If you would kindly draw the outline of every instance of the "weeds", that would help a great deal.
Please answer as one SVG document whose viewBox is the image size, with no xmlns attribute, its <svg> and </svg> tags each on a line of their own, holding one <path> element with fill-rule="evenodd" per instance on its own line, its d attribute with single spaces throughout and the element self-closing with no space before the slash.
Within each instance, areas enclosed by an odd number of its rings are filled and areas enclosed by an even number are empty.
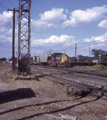
<svg viewBox="0 0 107 120">
<path fill-rule="evenodd" d="M 93 66 L 91 67 L 97 70 L 107 70 L 107 67 L 103 65 L 97 63 L 97 64 Z"/>
<path fill-rule="evenodd" d="M 4 72 L 0 77 L 1 81 L 4 81 L 2 82 L 9 80 L 13 78 L 13 75 L 12 70 L 8 70 L 4 71 Z"/>
<path fill-rule="evenodd" d="M 96 65 L 90 66 L 75 66 L 73 67 L 77 67 L 85 69 L 90 69 L 99 70 L 103 70 L 107 71 L 107 66 L 102 65 L 98 63 Z"/>
</svg>

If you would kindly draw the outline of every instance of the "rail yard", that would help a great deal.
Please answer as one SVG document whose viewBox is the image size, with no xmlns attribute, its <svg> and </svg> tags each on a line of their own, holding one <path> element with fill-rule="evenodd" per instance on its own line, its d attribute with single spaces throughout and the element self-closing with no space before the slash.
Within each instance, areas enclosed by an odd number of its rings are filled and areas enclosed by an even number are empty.
<svg viewBox="0 0 107 120">
<path fill-rule="evenodd" d="M 69 119 L 74 120 L 106 120 L 107 118 L 107 82 L 106 71 L 101 71 L 91 70 L 76 68 L 59 68 L 47 66 L 37 65 L 31 65 L 31 74 L 32 75 L 19 77 L 19 79 L 17 79 L 17 73 L 13 74 L 11 68 L 11 64 L 7 63 L 1 63 L 0 66 L 0 119 L 3 120 L 29 120 L 58 120 L 62 119 L 65 120 Z M 98 75 L 99 72 L 99 77 Z"/>
<path fill-rule="evenodd" d="M 5 2 L 0 0 L 0 8 L 1 6 L 0 15 L 1 25 L 0 34 L 0 43 L 1 47 L 0 62 L 0 120 L 107 120 L 107 48 L 106 50 L 107 42 L 107 31 L 106 33 L 107 25 L 107 6 L 105 1 L 84 1 L 80 3 L 80 0 L 73 1 L 59 0 L 56 2 L 55 0 L 51 1 L 47 0 L 46 1 L 26 0 L 8 0 Z"/>
</svg>

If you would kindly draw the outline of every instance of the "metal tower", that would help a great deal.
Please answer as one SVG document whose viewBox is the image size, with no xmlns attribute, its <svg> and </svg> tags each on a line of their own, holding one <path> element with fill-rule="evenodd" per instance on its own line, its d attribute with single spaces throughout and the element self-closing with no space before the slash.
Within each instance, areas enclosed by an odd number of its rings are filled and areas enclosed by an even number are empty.
<svg viewBox="0 0 107 120">
<path fill-rule="evenodd" d="M 30 52 L 31 36 L 31 0 L 19 0 L 19 11 L 18 26 L 18 76 L 19 74 L 19 73 L 25 75 L 27 75 L 31 73 L 30 68 L 30 59 L 31 57 Z"/>
</svg>

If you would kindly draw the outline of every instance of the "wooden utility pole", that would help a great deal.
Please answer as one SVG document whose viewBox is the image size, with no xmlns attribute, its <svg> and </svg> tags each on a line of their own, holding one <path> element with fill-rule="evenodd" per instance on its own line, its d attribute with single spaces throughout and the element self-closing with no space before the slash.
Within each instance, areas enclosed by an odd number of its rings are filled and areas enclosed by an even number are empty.
<svg viewBox="0 0 107 120">
<path fill-rule="evenodd" d="M 52 48 L 51 50 L 50 48 L 47 52 L 47 55 L 51 55 Z"/>
<path fill-rule="evenodd" d="M 13 37 L 12 44 L 13 42 L 12 46 L 12 50 L 13 52 L 12 51 L 13 55 L 13 67 L 12 67 L 14 72 L 15 68 L 15 7 L 13 10 Z"/>
<path fill-rule="evenodd" d="M 12 44 L 12 68 L 13 72 L 15 69 L 15 8 L 12 10 L 8 9 L 8 11 L 13 11 L 13 31 Z"/>
<path fill-rule="evenodd" d="M 90 44 L 89 46 L 89 58 L 90 56 Z"/>
<path fill-rule="evenodd" d="M 77 44 L 75 44 L 75 66 L 77 62 Z"/>
</svg>

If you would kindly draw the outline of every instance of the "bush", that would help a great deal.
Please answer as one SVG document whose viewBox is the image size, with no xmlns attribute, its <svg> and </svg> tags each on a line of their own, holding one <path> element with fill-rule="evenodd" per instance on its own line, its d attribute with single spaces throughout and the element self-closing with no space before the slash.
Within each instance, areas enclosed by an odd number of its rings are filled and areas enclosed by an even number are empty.
<svg viewBox="0 0 107 120">
<path fill-rule="evenodd" d="M 107 70 L 107 66 L 106 68 L 105 66 L 98 63 L 96 65 L 92 66 L 94 69 L 99 70 Z"/>
</svg>

